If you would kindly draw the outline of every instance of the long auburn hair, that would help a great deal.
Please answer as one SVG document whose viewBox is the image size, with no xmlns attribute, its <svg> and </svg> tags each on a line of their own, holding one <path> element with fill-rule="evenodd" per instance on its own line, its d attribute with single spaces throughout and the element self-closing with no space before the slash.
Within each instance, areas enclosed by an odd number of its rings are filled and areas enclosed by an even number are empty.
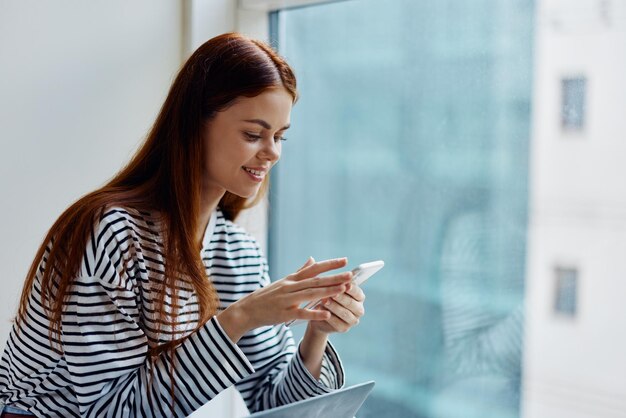
<svg viewBox="0 0 626 418">
<path fill-rule="evenodd" d="M 55 336 L 60 336 L 63 305 L 73 280 L 80 268 L 86 246 L 94 228 L 108 207 L 116 206 L 150 211 L 155 210 L 161 214 L 165 232 L 164 252 L 165 270 L 162 284 L 156 287 L 155 322 L 176 325 L 178 293 L 176 283 L 180 279 L 189 282 L 197 294 L 199 306 L 198 329 L 216 313 L 218 305 L 217 293 L 207 276 L 201 260 L 195 233 L 199 225 L 202 178 L 205 168 L 205 148 L 202 132 L 204 124 L 230 105 L 239 97 L 254 97 L 271 87 L 282 86 L 297 100 L 297 93 L 294 73 L 285 60 L 264 43 L 236 33 L 228 33 L 210 39 L 197 49 L 180 69 L 164 103 L 146 139 L 128 163 L 105 185 L 81 198 L 62 213 L 50 229 L 39 248 L 26 277 L 16 318 L 17 323 L 24 320 L 33 286 L 47 247 L 49 251 L 41 277 L 41 302 L 51 323 L 49 331 L 51 343 Z M 227 192 L 218 204 L 227 219 L 235 220 L 241 210 L 256 204 L 267 190 L 269 176 L 267 176 L 259 192 L 252 201 Z M 173 361 L 173 350 L 185 337 L 149 346 L 149 354 L 153 357 L 164 351 L 169 351 Z M 172 299 L 172 313 L 165 313 L 165 295 L 169 288 Z"/>
</svg>

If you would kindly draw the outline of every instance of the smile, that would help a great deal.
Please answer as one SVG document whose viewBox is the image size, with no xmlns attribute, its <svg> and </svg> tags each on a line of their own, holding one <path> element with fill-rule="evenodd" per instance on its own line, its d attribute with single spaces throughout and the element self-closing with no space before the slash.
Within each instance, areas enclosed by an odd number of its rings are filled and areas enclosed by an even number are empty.
<svg viewBox="0 0 626 418">
<path fill-rule="evenodd" d="M 255 181 L 257 182 L 261 182 L 264 178 L 266 174 L 266 172 L 252 169 L 246 167 L 242 167 L 245 172 Z"/>
</svg>

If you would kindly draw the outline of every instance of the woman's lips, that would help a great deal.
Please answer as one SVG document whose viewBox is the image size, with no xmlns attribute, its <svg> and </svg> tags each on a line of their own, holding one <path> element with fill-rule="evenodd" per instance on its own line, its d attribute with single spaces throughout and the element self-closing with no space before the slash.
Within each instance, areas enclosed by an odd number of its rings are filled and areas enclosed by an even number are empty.
<svg viewBox="0 0 626 418">
<path fill-rule="evenodd" d="M 253 181 L 258 182 L 262 182 L 265 176 L 266 172 L 264 171 L 257 170 L 246 168 L 248 167 L 242 167 L 243 170 Z M 250 172 L 250 170 L 252 170 L 256 172 L 256 173 L 260 173 L 260 175 Z"/>
</svg>

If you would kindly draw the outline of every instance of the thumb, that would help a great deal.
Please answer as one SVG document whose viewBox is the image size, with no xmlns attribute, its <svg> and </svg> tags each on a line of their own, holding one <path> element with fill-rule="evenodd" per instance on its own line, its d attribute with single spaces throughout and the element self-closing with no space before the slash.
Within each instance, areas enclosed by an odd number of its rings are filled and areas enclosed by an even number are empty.
<svg viewBox="0 0 626 418">
<path fill-rule="evenodd" d="M 298 272 L 311 265 L 315 263 L 315 259 L 311 256 L 310 256 L 305 263 L 299 270 L 298 268 Z"/>
</svg>

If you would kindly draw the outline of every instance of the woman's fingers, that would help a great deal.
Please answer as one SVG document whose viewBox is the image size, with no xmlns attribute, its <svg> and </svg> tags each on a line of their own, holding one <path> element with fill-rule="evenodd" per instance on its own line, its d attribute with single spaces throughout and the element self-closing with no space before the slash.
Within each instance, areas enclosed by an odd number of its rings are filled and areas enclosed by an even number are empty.
<svg viewBox="0 0 626 418">
<path fill-rule="evenodd" d="M 364 302 L 364 301 L 366 297 L 363 291 L 360 287 L 359 285 L 354 284 L 353 283 L 346 293 L 351 296 L 358 302 Z"/>
<path fill-rule="evenodd" d="M 330 299 L 327 304 L 322 307 L 326 310 L 332 313 L 331 317 L 326 320 L 336 331 L 342 333 L 348 331 L 352 327 L 359 323 L 359 319 L 355 315 L 332 299 Z"/>
<path fill-rule="evenodd" d="M 303 268 L 291 276 L 293 279 L 297 281 L 313 277 L 328 271 L 344 267 L 347 265 L 347 258 L 343 257 L 345 258 L 340 258 L 321 261 L 308 266 Z"/>
<path fill-rule="evenodd" d="M 315 259 L 311 256 L 310 256 L 305 263 L 297 272 L 299 272 L 303 270 L 303 269 L 312 265 L 315 264 Z"/>
<path fill-rule="evenodd" d="M 346 292 L 335 296 L 329 299 L 349 311 L 357 317 L 364 315 L 364 310 L 363 303 L 358 301 L 353 297 Z"/>
<path fill-rule="evenodd" d="M 302 309 L 297 310 L 297 317 L 293 319 L 303 320 L 324 321 L 330 319 L 332 315 L 329 311 L 325 310 L 318 310 Z"/>
<path fill-rule="evenodd" d="M 346 284 L 350 282 L 352 278 L 352 272 L 344 272 L 324 277 L 315 277 L 307 279 L 302 280 L 295 283 L 291 284 L 291 291 L 299 291 L 304 289 L 326 287 L 341 284 Z"/>
<path fill-rule="evenodd" d="M 327 299 L 347 291 L 352 278 L 352 272 L 343 272 L 320 278 L 319 274 L 343 267 L 348 263 L 346 258 L 335 259 L 316 262 L 311 256 L 298 271 L 276 282 L 272 283 L 253 292 L 235 303 L 240 305 L 242 311 L 246 311 L 249 317 L 253 317 L 257 319 L 255 326 L 280 323 L 293 319 L 302 319 L 316 321 L 325 321 L 333 316 L 327 310 L 300 308 L 301 302 L 315 301 Z"/>
<path fill-rule="evenodd" d="M 319 287 L 307 288 L 294 292 L 289 295 L 295 303 L 300 303 L 305 301 L 318 300 L 329 297 L 337 295 L 346 291 L 346 284 L 336 284 L 338 285 Z"/>
</svg>

